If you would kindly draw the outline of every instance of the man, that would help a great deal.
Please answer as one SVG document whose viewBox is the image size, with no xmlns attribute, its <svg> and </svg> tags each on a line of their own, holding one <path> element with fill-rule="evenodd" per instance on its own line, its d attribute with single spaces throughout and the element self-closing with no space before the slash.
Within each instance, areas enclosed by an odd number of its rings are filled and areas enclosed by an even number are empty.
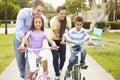
<svg viewBox="0 0 120 80">
<path fill-rule="evenodd" d="M 28 76 L 28 66 L 27 55 L 26 57 L 24 52 L 20 52 L 20 51 L 16 49 L 20 46 L 21 42 L 21 41 L 25 35 L 29 28 L 32 22 L 32 19 L 35 14 L 40 14 L 42 17 L 42 13 L 44 9 L 44 3 L 40 0 L 35 0 L 33 4 L 33 7 L 31 8 L 24 8 L 20 10 L 17 16 L 16 25 L 16 29 L 14 41 L 14 49 L 17 62 L 18 67 L 20 72 L 20 77 L 25 80 L 27 80 Z M 28 45 L 27 43 L 26 41 L 26 45 Z"/>
<path fill-rule="evenodd" d="M 53 40 L 54 40 L 57 45 L 58 47 L 59 45 L 59 50 L 58 51 L 54 50 L 52 50 L 53 59 L 53 63 L 55 74 L 56 75 L 55 80 L 60 80 L 59 77 L 61 72 L 64 65 L 65 60 L 66 56 L 66 45 L 65 44 L 61 44 L 61 40 L 64 33 L 65 33 L 65 29 L 68 29 L 68 31 L 71 27 L 71 21 L 69 17 L 67 15 L 67 11 L 65 6 L 58 6 L 57 11 L 56 9 L 57 15 L 53 17 L 50 21 L 50 26 L 52 30 L 52 33 L 54 34 L 50 35 Z M 60 61 L 59 63 L 59 59 L 60 57 Z"/>
</svg>

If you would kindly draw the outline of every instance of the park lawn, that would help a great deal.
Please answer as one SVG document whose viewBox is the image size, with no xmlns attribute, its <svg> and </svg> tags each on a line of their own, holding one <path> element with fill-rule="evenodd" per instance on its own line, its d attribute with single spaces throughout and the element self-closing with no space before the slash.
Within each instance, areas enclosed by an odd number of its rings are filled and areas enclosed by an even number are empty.
<svg viewBox="0 0 120 80">
<path fill-rule="evenodd" d="M 7 27 L 10 28 L 15 28 L 15 24 L 13 24 L 7 23 Z M 0 27 L 1 28 L 5 28 L 5 24 L 1 24 Z"/>
<path fill-rule="evenodd" d="M 120 34 L 120 33 L 103 33 L 103 37 L 102 35 L 103 39 L 103 43 L 104 41 L 105 43 L 104 42 L 105 46 L 104 48 L 95 48 L 95 47 L 91 49 L 92 48 L 88 48 L 87 50 L 89 55 L 93 57 L 102 67 L 106 69 L 106 71 L 110 73 L 111 75 L 112 73 L 112 75 L 115 79 L 116 80 L 120 80 L 120 63 L 119 65 L 120 61 L 120 49 L 119 51 L 120 47 L 120 42 L 119 44 L 120 36 L 119 38 Z"/>
<path fill-rule="evenodd" d="M 14 59 L 14 55 L 13 42 L 13 34 L 7 34 L 9 35 L 1 34 L 0 35 L 0 75 L 12 61 Z"/>
</svg>

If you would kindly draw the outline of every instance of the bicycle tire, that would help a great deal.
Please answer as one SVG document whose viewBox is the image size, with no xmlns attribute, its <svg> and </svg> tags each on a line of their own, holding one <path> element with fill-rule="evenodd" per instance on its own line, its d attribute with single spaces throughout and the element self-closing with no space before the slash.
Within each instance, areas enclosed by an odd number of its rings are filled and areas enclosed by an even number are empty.
<svg viewBox="0 0 120 80">
<path fill-rule="evenodd" d="M 74 66 L 73 79 L 76 80 L 81 80 L 81 73 L 79 72 L 80 70 L 80 65 L 76 65 Z"/>
<path fill-rule="evenodd" d="M 85 77 L 83 77 L 83 80 L 85 80 Z"/>
<path fill-rule="evenodd" d="M 64 80 L 66 80 L 66 77 L 64 77 Z"/>
</svg>

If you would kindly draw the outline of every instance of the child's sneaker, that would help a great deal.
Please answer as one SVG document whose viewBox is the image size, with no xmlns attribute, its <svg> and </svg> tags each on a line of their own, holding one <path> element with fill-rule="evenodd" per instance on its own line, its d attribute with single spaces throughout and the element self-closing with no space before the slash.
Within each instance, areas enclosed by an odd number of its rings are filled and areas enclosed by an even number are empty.
<svg viewBox="0 0 120 80">
<path fill-rule="evenodd" d="M 84 64 L 81 64 L 81 69 L 87 69 L 88 65 Z"/>
</svg>

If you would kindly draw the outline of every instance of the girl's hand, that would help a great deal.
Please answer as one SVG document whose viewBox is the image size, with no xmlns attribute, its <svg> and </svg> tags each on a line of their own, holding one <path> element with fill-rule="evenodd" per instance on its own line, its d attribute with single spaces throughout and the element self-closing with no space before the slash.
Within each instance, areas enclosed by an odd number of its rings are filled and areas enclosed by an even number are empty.
<svg viewBox="0 0 120 80">
<path fill-rule="evenodd" d="M 59 46 L 52 46 L 51 48 L 54 50 L 58 50 L 59 48 Z"/>
<path fill-rule="evenodd" d="M 26 48 L 23 46 L 24 47 L 21 46 L 16 49 L 22 52 L 25 52 Z"/>
</svg>

